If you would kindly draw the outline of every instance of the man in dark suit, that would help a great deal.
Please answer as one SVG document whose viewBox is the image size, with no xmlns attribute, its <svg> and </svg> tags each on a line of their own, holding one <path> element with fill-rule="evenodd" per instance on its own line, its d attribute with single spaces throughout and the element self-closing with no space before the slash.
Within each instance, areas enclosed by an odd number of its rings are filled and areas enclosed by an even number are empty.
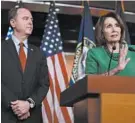
<svg viewBox="0 0 135 123">
<path fill-rule="evenodd" d="M 14 8 L 9 11 L 9 22 L 13 29 L 13 34 L 11 38 L 11 39 L 2 42 L 1 49 L 1 81 L 2 85 L 1 92 L 1 98 L 2 102 L 1 109 L 1 119 L 2 123 L 42 123 L 41 103 L 45 97 L 48 91 L 49 87 L 48 70 L 47 66 L 46 59 L 40 50 L 40 49 L 28 43 L 28 39 L 29 35 L 31 35 L 33 28 L 33 19 L 31 13 L 28 9 L 24 8 L 21 8 L 17 7 L 19 8 Z"/>
</svg>

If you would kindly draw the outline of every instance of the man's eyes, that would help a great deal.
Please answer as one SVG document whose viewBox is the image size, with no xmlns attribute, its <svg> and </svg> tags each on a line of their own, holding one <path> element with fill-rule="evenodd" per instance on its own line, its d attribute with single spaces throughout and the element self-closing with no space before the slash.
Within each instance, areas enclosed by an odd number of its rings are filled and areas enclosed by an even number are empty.
<svg viewBox="0 0 135 123">
<path fill-rule="evenodd" d="M 23 20 L 28 20 L 30 18 L 28 17 L 23 17 Z M 31 21 L 33 21 L 33 18 L 31 18 Z"/>
</svg>

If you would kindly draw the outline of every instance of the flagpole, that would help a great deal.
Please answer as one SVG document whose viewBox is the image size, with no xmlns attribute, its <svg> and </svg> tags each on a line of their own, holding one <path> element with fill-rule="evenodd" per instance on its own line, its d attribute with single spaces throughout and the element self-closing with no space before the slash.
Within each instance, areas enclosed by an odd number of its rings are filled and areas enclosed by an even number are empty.
<svg viewBox="0 0 135 123">
<path fill-rule="evenodd" d="M 121 4 L 123 12 L 125 11 L 124 5 L 124 1 L 122 0 L 121 0 Z"/>
<path fill-rule="evenodd" d="M 116 4 L 114 5 L 116 5 L 115 10 L 116 14 L 118 14 L 121 18 L 123 21 L 125 28 L 125 39 L 123 40 L 126 40 L 128 44 L 131 44 L 130 35 L 128 30 L 128 26 L 127 26 L 125 18 L 125 14 L 124 1 L 122 0 L 120 1 L 116 0 Z"/>
<path fill-rule="evenodd" d="M 16 5 L 15 7 L 18 8 L 19 7 L 23 7 L 23 3 L 22 0 L 17 0 Z"/>
<path fill-rule="evenodd" d="M 118 2 L 119 1 L 115 0 L 115 11 L 117 11 L 117 6 Z"/>
</svg>

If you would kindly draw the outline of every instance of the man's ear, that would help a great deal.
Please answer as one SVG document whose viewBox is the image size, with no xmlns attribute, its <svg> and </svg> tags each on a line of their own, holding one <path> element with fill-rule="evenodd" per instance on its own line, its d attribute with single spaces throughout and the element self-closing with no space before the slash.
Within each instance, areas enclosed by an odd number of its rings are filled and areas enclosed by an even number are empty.
<svg viewBox="0 0 135 123">
<path fill-rule="evenodd" d="M 13 19 L 10 20 L 10 24 L 14 29 L 15 25 L 15 20 Z"/>
</svg>

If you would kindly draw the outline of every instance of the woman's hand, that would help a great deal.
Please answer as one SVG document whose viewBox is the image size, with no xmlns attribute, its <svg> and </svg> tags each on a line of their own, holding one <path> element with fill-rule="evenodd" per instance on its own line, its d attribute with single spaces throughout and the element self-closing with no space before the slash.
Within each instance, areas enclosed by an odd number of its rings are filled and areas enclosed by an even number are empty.
<svg viewBox="0 0 135 123">
<path fill-rule="evenodd" d="M 120 71 L 124 70 L 124 69 L 129 61 L 130 61 L 130 58 L 128 58 L 126 59 L 127 54 L 128 52 L 128 48 L 127 44 L 122 44 L 121 48 L 120 49 L 120 53 L 119 57 L 118 66 L 117 67 L 118 71 Z"/>
</svg>

